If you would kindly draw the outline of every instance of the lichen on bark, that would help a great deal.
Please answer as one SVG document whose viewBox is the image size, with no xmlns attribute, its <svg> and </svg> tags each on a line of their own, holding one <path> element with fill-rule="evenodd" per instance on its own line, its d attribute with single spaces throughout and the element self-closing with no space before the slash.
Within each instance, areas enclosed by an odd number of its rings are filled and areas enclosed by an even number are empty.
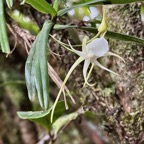
<svg viewBox="0 0 144 144">
<path fill-rule="evenodd" d="M 114 69 L 117 69 L 118 73 L 122 76 L 115 78 L 115 94 L 118 98 L 118 104 L 120 108 L 119 114 L 115 113 L 110 122 L 109 120 L 109 125 L 111 125 L 115 131 L 120 141 L 119 143 L 125 144 L 126 143 L 136 144 L 137 143 L 142 143 L 144 142 L 143 121 L 143 116 L 144 90 L 144 54 L 144 46 L 132 43 L 128 43 L 121 41 L 111 40 L 112 39 L 109 40 L 112 51 L 117 54 L 122 56 L 125 60 L 126 62 L 124 65 L 121 61 L 117 60 L 114 60 Z M 132 3 L 134 4 L 121 5 L 113 6 L 109 8 L 108 9 L 108 21 L 109 29 L 118 32 L 124 33 L 130 35 L 136 36 L 140 38 L 143 38 L 143 28 L 140 13 L 140 8 L 142 4 L 143 3 Z"/>
</svg>

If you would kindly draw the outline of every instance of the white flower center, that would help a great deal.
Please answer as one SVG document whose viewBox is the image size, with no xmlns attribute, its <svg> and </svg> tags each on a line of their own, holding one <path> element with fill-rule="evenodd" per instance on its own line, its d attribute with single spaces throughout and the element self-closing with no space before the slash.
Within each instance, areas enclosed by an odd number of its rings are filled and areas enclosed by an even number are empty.
<svg viewBox="0 0 144 144">
<path fill-rule="evenodd" d="M 93 51 L 91 50 L 89 50 L 87 55 L 87 59 L 88 57 L 89 59 L 93 57 L 94 57 Z"/>
</svg>

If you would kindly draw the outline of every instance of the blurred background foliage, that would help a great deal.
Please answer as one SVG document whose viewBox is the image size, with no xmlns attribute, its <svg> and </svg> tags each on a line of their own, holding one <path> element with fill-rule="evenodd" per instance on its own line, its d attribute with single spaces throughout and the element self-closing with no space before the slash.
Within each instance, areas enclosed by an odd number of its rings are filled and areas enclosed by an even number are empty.
<svg viewBox="0 0 144 144">
<path fill-rule="evenodd" d="M 144 108 L 144 46 L 113 39 L 108 39 L 111 51 L 123 57 L 127 63 L 125 64 L 115 58 L 106 58 L 100 59 L 101 63 L 107 67 L 114 70 L 122 76 L 118 77 L 111 74 L 96 67 L 92 73 L 90 80 L 90 82 L 96 82 L 96 85 L 92 87 L 82 87 L 84 82 L 82 74 L 82 65 L 79 66 L 73 73 L 67 85 L 68 88 L 74 97 L 76 104 L 70 104 L 70 108 L 65 114 L 70 114 L 75 111 L 80 111 L 82 106 L 84 111 L 90 111 L 82 114 L 73 121 L 66 124 L 57 135 L 53 135 L 52 128 L 48 133 L 40 126 L 30 121 L 19 119 L 16 113 L 18 111 L 27 111 L 38 110 L 40 109 L 37 98 L 34 103 L 31 103 L 28 98 L 24 75 L 24 67 L 27 56 L 27 52 L 31 46 L 31 44 L 34 40 L 36 35 L 42 27 L 45 20 L 50 18 L 49 15 L 45 15 L 40 13 L 27 4 L 21 6 L 19 1 L 15 0 L 14 5 L 11 10 L 5 8 L 6 15 L 6 19 L 8 30 L 8 34 L 11 50 L 14 48 L 13 52 L 7 57 L 0 52 L 0 136 L 0 144 L 42 144 L 46 143 L 65 144 L 144 144 L 144 115 L 143 117 Z M 144 2 L 138 2 L 136 3 L 121 5 L 106 5 L 107 13 L 108 30 L 109 30 L 143 38 L 144 32 L 144 25 L 142 9 Z M 83 7 L 72 10 L 66 15 L 57 20 L 59 24 L 73 24 L 79 26 L 87 26 L 96 27 L 99 25 L 102 15 L 102 10 L 101 6 L 93 6 L 87 7 Z M 59 44 L 50 39 L 49 46 L 48 60 L 51 65 L 62 79 L 63 79 L 73 63 L 77 58 L 77 56 L 61 47 Z M 84 35 L 92 38 L 93 34 L 77 29 L 70 28 L 58 31 L 54 30 L 52 32 L 60 40 L 67 43 L 68 38 L 72 44 L 80 44 Z M 51 105 L 54 100 L 59 90 L 54 82 L 50 78 L 50 89 Z M 61 2 L 61 7 L 79 3 L 84 0 L 71 0 Z M 51 4 L 51 0 L 47 1 Z"/>
</svg>

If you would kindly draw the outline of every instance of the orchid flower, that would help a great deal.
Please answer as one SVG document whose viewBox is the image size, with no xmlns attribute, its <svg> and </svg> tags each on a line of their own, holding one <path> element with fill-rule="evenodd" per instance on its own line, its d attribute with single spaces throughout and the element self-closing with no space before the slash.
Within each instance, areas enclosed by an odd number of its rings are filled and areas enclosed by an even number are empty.
<svg viewBox="0 0 144 144">
<path fill-rule="evenodd" d="M 89 67 L 90 64 L 94 64 L 94 65 L 99 67 L 116 75 L 118 75 L 118 74 L 101 65 L 97 60 L 98 58 L 106 56 L 115 56 L 119 58 L 125 62 L 123 58 L 111 52 L 109 52 L 109 46 L 107 40 L 103 37 L 99 38 L 97 38 L 93 40 L 89 43 L 86 46 L 86 38 L 83 39 L 82 48 L 82 52 L 74 49 L 70 43 L 69 44 L 71 48 L 73 51 L 74 52 L 78 55 L 84 59 L 83 74 L 85 82 L 85 83 L 89 85 L 87 81 L 87 71 Z"/>
<path fill-rule="evenodd" d="M 79 51 L 73 48 L 69 41 L 68 41 L 70 48 L 67 47 L 66 44 L 63 43 L 56 39 L 52 36 L 50 36 L 64 47 L 69 50 L 79 55 L 79 57 L 72 66 L 69 71 L 61 87 L 54 104 L 52 109 L 51 118 L 51 122 L 53 121 L 53 117 L 55 108 L 58 101 L 63 90 L 68 79 L 73 71 L 76 67 L 77 66 L 83 61 L 84 61 L 83 72 L 84 79 L 86 84 L 90 85 L 87 81 L 87 72 L 90 64 L 92 64 L 101 68 L 114 74 L 118 75 L 118 74 L 110 70 L 99 63 L 97 59 L 101 57 L 108 56 L 115 56 L 119 58 L 125 62 L 123 58 L 111 52 L 109 52 L 109 46 L 107 41 L 103 36 L 99 38 L 96 38 L 89 43 L 87 44 L 86 36 L 83 40 L 82 45 L 82 51 Z"/>
<path fill-rule="evenodd" d="M 103 8 L 103 17 L 100 26 L 99 26 L 97 35 L 87 42 L 86 37 L 84 37 L 82 44 L 82 51 L 79 51 L 73 48 L 69 41 L 68 40 L 69 45 L 66 44 L 56 39 L 52 36 L 50 35 L 51 37 L 65 48 L 70 51 L 76 53 L 79 57 L 72 66 L 66 76 L 58 94 L 53 106 L 51 114 L 51 122 L 53 121 L 53 117 L 56 106 L 61 94 L 64 90 L 65 85 L 68 79 L 73 71 L 76 67 L 77 66 L 83 61 L 84 61 L 83 71 L 84 81 L 85 81 L 84 85 L 86 84 L 92 86 L 94 85 L 88 83 L 88 79 L 91 73 L 94 66 L 98 66 L 99 67 L 116 75 L 118 75 L 118 74 L 110 70 L 102 65 L 98 62 L 98 58 L 100 58 L 106 56 L 115 56 L 119 58 L 125 62 L 123 58 L 109 51 L 109 46 L 107 41 L 104 37 L 105 34 L 107 30 L 106 17 L 106 10 L 104 6 Z M 88 69 L 90 64 L 92 64 L 92 65 L 88 74 L 87 76 L 87 73 Z M 97 38 L 97 37 L 102 34 L 104 35 L 99 38 Z M 70 46 L 70 48 L 66 47 L 69 46 Z"/>
</svg>

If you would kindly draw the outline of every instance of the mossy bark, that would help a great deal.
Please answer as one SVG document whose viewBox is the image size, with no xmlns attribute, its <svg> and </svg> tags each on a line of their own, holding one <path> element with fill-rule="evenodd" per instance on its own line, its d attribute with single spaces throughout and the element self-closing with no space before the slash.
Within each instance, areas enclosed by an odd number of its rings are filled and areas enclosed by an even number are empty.
<svg viewBox="0 0 144 144">
<path fill-rule="evenodd" d="M 113 52 L 121 56 L 125 59 L 126 63 L 116 59 L 115 58 L 111 59 L 113 68 L 122 76 L 113 78 L 114 86 L 114 93 L 108 98 L 112 100 L 107 102 L 109 110 L 114 112 L 110 115 L 106 116 L 107 122 L 107 131 L 111 138 L 114 143 L 119 144 L 117 143 L 124 144 L 140 144 L 144 143 L 144 129 L 143 125 L 144 119 L 143 115 L 144 109 L 143 105 L 144 103 L 144 50 L 144 46 L 131 43 L 128 43 L 121 41 L 109 39 L 110 47 Z M 143 28 L 141 19 L 140 10 L 142 3 L 133 3 L 135 4 L 120 5 L 108 7 L 108 26 L 110 30 L 131 35 L 136 36 L 143 39 Z"/>
</svg>

